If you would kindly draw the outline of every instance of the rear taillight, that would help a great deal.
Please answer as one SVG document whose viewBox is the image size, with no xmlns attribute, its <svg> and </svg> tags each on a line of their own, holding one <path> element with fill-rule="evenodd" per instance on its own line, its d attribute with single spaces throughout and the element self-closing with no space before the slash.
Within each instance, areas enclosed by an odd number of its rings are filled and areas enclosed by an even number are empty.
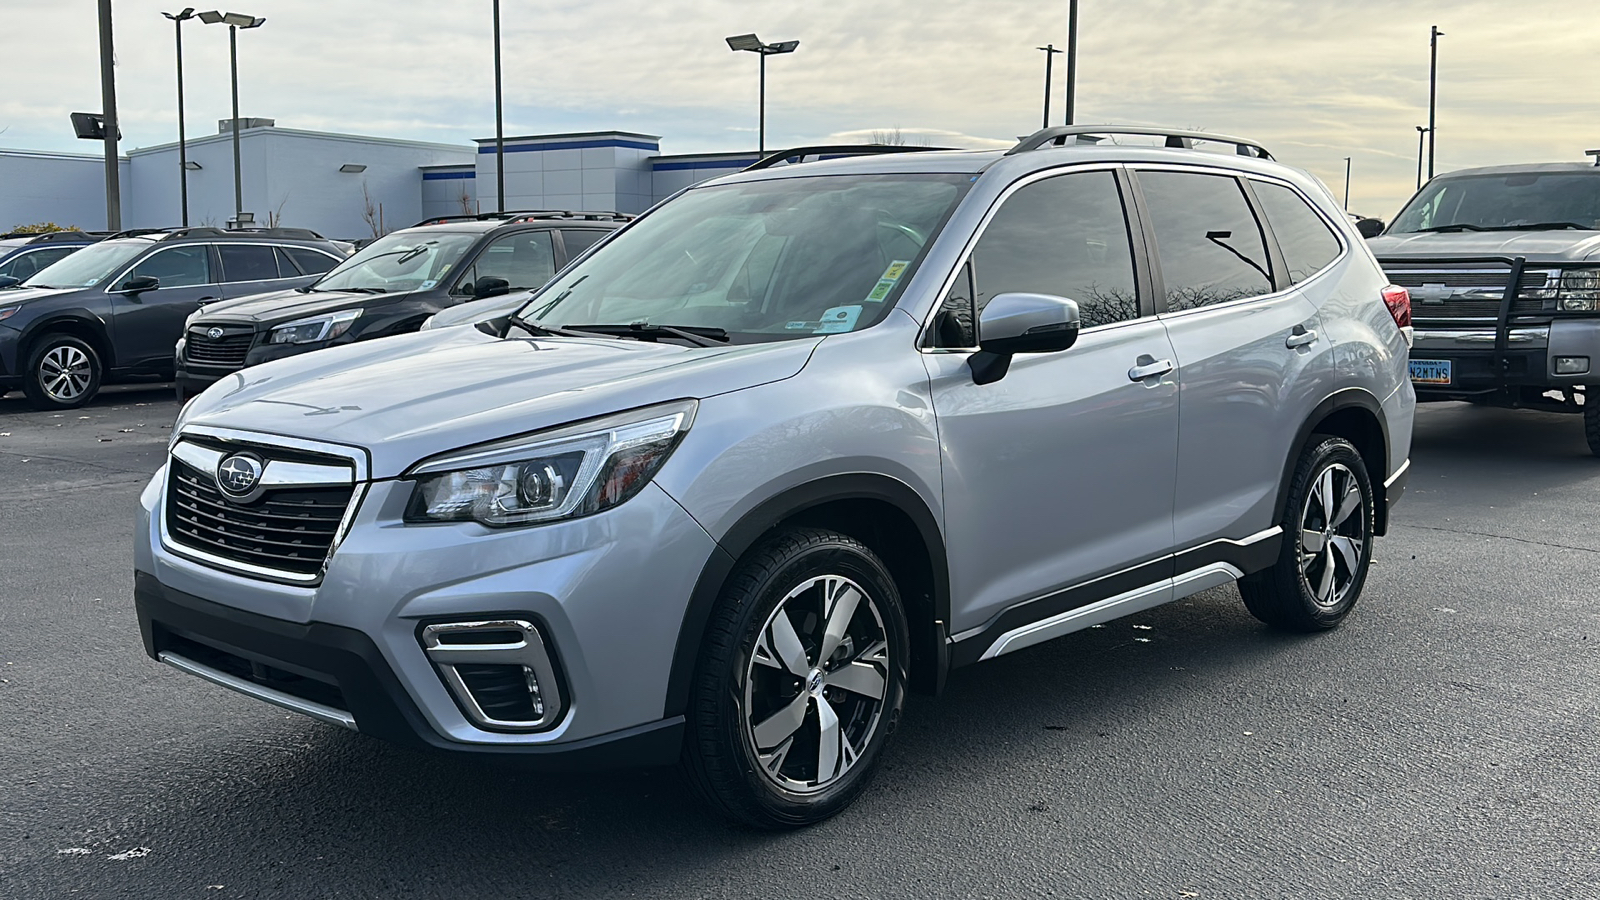
<svg viewBox="0 0 1600 900">
<path fill-rule="evenodd" d="M 1384 303 L 1397 326 L 1403 329 L 1412 326 L 1411 304 L 1408 292 L 1406 288 L 1394 285 L 1387 285 L 1381 292 Z"/>
</svg>

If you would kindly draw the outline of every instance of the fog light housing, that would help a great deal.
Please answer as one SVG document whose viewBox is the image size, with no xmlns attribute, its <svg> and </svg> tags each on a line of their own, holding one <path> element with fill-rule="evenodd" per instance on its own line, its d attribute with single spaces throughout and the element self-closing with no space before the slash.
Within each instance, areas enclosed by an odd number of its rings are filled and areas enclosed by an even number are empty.
<svg viewBox="0 0 1600 900">
<path fill-rule="evenodd" d="M 485 730 L 522 732 L 542 730 L 554 725 L 562 712 L 562 698 L 555 671 L 539 631 L 533 623 L 522 620 L 480 620 L 426 625 L 420 634 L 424 650 L 465 715 L 474 725 Z"/>
<path fill-rule="evenodd" d="M 1554 360 L 1554 374 L 1559 375 L 1578 375 L 1587 374 L 1590 369 L 1590 358 L 1586 356 L 1556 356 Z"/>
</svg>

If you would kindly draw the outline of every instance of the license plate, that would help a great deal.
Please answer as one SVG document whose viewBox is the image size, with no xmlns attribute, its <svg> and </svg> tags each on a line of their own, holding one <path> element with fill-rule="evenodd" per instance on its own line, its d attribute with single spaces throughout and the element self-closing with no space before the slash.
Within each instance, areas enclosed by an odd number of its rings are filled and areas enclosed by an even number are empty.
<svg viewBox="0 0 1600 900">
<path fill-rule="evenodd" d="M 1451 383 L 1452 377 L 1452 362 L 1448 360 L 1427 360 L 1411 359 L 1410 364 L 1410 380 L 1414 383 L 1447 385 Z"/>
</svg>

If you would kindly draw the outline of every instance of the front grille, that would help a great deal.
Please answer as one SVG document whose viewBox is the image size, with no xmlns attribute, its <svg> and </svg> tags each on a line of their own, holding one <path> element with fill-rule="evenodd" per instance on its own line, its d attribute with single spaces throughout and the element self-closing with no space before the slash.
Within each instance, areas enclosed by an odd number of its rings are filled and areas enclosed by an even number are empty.
<svg viewBox="0 0 1600 900">
<path fill-rule="evenodd" d="M 1412 315 L 1415 320 L 1469 318 L 1492 319 L 1498 317 L 1503 293 L 1510 279 L 1510 269 L 1431 270 L 1400 268 L 1386 269 L 1386 275 L 1393 284 L 1414 289 L 1432 285 L 1442 286 L 1456 291 L 1476 291 L 1493 292 L 1494 297 L 1452 297 L 1434 299 L 1415 291 L 1412 298 Z M 1526 270 L 1521 274 L 1519 292 L 1547 289 L 1552 274 L 1545 270 Z M 1511 313 L 1521 315 L 1537 314 L 1544 309 L 1544 299 L 1518 299 L 1513 302 Z"/>
<path fill-rule="evenodd" d="M 1412 310 L 1413 318 L 1419 320 L 1442 318 L 1474 318 L 1493 319 L 1498 316 L 1501 300 L 1466 300 L 1453 298 L 1438 302 L 1413 302 Z M 1538 314 L 1543 308 L 1543 300 L 1516 300 L 1512 306 L 1512 313 L 1520 315 Z"/>
<path fill-rule="evenodd" d="M 302 576 L 317 576 L 333 544 L 338 528 L 353 496 L 354 486 L 272 489 L 250 504 L 237 504 L 224 497 L 210 472 L 202 472 L 174 457 L 170 461 L 166 510 L 168 536 L 179 544 L 229 560 Z"/>
<path fill-rule="evenodd" d="M 234 370 L 242 368 L 255 336 L 252 331 L 240 331 L 227 333 L 216 339 L 209 338 L 204 329 L 195 329 L 188 333 L 184 354 L 185 362 L 206 367 Z"/>
<path fill-rule="evenodd" d="M 1482 289 L 1503 291 L 1509 280 L 1510 268 L 1491 270 L 1478 269 L 1459 271 L 1422 270 L 1397 268 L 1385 271 L 1393 284 L 1406 287 L 1419 287 L 1425 285 L 1441 285 L 1453 288 Z M 1549 273 L 1543 270 L 1524 270 L 1520 282 L 1520 290 L 1541 289 L 1548 285 Z"/>
</svg>

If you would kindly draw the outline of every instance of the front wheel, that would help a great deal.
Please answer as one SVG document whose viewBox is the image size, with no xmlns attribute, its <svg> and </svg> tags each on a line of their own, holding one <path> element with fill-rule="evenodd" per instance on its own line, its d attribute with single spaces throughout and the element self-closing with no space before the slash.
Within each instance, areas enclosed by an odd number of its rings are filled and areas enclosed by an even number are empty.
<svg viewBox="0 0 1600 900">
<path fill-rule="evenodd" d="M 826 819 L 847 807 L 866 786 L 901 713 L 907 679 L 908 631 L 899 594 L 888 570 L 869 548 L 852 538 L 826 530 L 806 528 L 784 531 L 748 552 L 735 569 L 709 625 L 691 695 L 683 765 L 701 798 L 728 817 L 752 826 L 771 829 L 800 827 Z"/>
<path fill-rule="evenodd" d="M 1368 473 L 1359 452 L 1346 439 L 1329 436 L 1314 436 L 1295 469 L 1282 523 L 1284 535 L 1279 559 L 1272 567 L 1241 579 L 1238 586 L 1248 610 L 1263 623 L 1286 630 L 1312 632 L 1330 629 L 1341 623 L 1357 602 L 1370 564 L 1374 518 L 1374 497 Z"/>
<path fill-rule="evenodd" d="M 73 409 L 83 406 L 97 394 L 102 380 L 102 364 L 96 351 L 85 341 L 67 334 L 49 334 L 41 338 L 28 356 L 24 379 L 24 392 L 34 407 L 43 410 Z"/>
<path fill-rule="evenodd" d="M 1596 392 L 1592 395 L 1586 390 L 1584 394 L 1583 416 L 1586 441 L 1593 456 L 1600 457 L 1600 390 L 1592 389 Z"/>
</svg>

